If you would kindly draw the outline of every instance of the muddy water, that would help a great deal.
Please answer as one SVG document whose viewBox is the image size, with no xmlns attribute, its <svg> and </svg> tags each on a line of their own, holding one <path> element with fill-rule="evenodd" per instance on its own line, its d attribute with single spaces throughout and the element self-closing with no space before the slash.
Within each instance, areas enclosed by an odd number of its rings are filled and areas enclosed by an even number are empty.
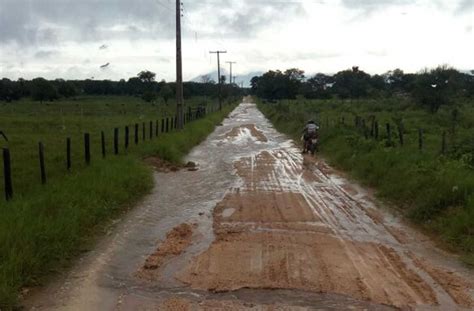
<svg viewBox="0 0 474 311">
<path fill-rule="evenodd" d="M 474 280 L 474 275 L 459 264 L 455 257 L 437 249 L 427 238 L 406 226 L 394 216 L 384 211 L 368 192 L 337 174 L 320 159 L 303 158 L 290 140 L 275 130 L 253 104 L 243 103 L 200 145 L 193 149 L 187 159 L 200 165 L 196 172 L 155 173 L 155 189 L 144 201 L 118 223 L 92 252 L 79 259 L 74 269 L 49 286 L 38 291 L 25 301 L 26 308 L 53 310 L 308 310 L 322 309 L 331 310 L 349 309 L 388 310 L 396 307 L 405 308 L 450 310 L 471 308 L 474 295 L 468 280 Z M 183 223 L 194 224 L 192 244 L 178 255 L 167 259 L 160 269 L 145 279 L 138 274 L 150 254 L 154 253 L 168 231 Z"/>
</svg>

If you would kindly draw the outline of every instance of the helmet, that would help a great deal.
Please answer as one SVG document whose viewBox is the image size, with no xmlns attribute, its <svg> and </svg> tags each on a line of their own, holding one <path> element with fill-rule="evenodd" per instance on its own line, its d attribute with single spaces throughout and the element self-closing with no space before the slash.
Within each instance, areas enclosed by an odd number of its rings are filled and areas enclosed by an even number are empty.
<svg viewBox="0 0 474 311">
<path fill-rule="evenodd" d="M 307 122 L 309 124 L 315 124 L 314 119 L 313 121 L 312 119 Z"/>
</svg>

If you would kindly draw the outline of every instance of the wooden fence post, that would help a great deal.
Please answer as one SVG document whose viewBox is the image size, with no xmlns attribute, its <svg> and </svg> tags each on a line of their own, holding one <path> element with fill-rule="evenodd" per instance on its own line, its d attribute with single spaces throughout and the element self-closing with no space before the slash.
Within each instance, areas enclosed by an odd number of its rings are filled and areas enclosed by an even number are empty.
<svg viewBox="0 0 474 311">
<path fill-rule="evenodd" d="M 101 149 L 102 157 L 105 158 L 106 156 L 106 148 L 105 135 L 104 131 L 101 131 Z"/>
<path fill-rule="evenodd" d="M 388 145 L 390 146 L 392 145 L 392 141 L 391 128 L 389 123 L 386 124 L 387 137 Z"/>
<path fill-rule="evenodd" d="M 114 128 L 114 154 L 117 155 L 118 155 L 119 151 L 119 130 L 118 128 Z"/>
<path fill-rule="evenodd" d="M 71 155 L 71 139 L 69 138 L 67 138 L 66 143 L 66 167 L 68 171 L 70 171 L 72 166 Z"/>
<path fill-rule="evenodd" d="M 128 149 L 129 145 L 129 126 L 126 126 L 125 129 L 125 149 Z"/>
<path fill-rule="evenodd" d="M 442 136 L 442 143 L 441 152 L 444 156 L 446 153 L 446 131 L 443 131 Z"/>
<path fill-rule="evenodd" d="M 4 183 L 5 197 L 7 201 L 12 199 L 13 197 L 13 189 L 11 171 L 11 163 L 10 152 L 8 148 L 3 148 L 3 156 L 4 176 Z"/>
<path fill-rule="evenodd" d="M 150 141 L 153 137 L 153 123 L 151 120 L 149 123 L 149 135 Z"/>
<path fill-rule="evenodd" d="M 84 136 L 84 145 L 85 161 L 87 165 L 89 165 L 91 160 L 90 147 L 90 135 L 89 133 L 85 133 Z"/>
<path fill-rule="evenodd" d="M 146 139 L 146 125 L 144 121 L 142 124 L 142 141 L 145 141 Z"/>
<path fill-rule="evenodd" d="M 161 123 L 161 133 L 165 133 L 165 120 L 166 119 L 162 118 Z"/>
<path fill-rule="evenodd" d="M 423 148 L 423 129 L 419 128 L 418 130 L 419 138 L 418 136 L 419 140 L 419 150 L 421 151 Z"/>
<path fill-rule="evenodd" d="M 46 174 L 44 156 L 44 146 L 42 142 L 39 142 L 38 146 L 39 148 L 39 155 L 40 173 L 41 183 L 44 184 L 46 184 Z"/>
<path fill-rule="evenodd" d="M 169 119 L 170 118 L 166 117 L 166 133 L 170 132 L 169 131 Z"/>
<path fill-rule="evenodd" d="M 139 130 L 139 126 L 136 122 L 135 126 L 134 135 L 134 140 L 135 144 L 138 144 L 139 136 L 138 132 Z"/>
</svg>

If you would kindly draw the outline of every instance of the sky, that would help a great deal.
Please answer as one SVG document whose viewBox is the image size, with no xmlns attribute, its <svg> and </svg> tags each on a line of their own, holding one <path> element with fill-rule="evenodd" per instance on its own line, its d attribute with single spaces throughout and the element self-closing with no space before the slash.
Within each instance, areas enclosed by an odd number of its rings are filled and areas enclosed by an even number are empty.
<svg viewBox="0 0 474 311">
<path fill-rule="evenodd" d="M 208 54 L 210 50 L 226 50 L 221 59 L 221 67 L 228 68 L 225 61 L 235 61 L 234 74 L 242 76 L 249 73 L 297 67 L 304 70 L 308 76 L 318 72 L 333 73 L 355 66 L 371 74 L 382 73 L 399 67 L 406 72 L 415 72 L 445 63 L 461 70 L 474 70 L 474 0 L 183 0 L 183 73 L 185 81 L 215 71 L 217 67 L 216 56 Z M 144 69 L 157 73 L 157 80 L 175 81 L 175 2 L 171 0 L 0 0 L 0 76 L 12 79 L 43 77 L 49 79 L 128 79 Z"/>
</svg>

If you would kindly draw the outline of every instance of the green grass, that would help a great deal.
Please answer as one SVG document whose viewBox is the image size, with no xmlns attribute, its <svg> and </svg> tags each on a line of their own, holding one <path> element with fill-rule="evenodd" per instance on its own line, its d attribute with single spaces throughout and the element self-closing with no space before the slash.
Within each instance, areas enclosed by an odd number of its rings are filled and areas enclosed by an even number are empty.
<svg viewBox="0 0 474 311">
<path fill-rule="evenodd" d="M 33 109 L 42 110 L 36 121 L 40 123 L 38 133 L 28 127 L 32 124 L 36 124 L 34 117 L 25 117 L 26 122 L 20 122 L 23 114 L 30 110 L 22 107 L 6 116 L 2 114 L 2 121 L 9 120 L 4 128 L 17 130 L 15 134 L 9 135 L 13 159 L 17 163 L 30 164 L 33 168 L 15 167 L 16 186 L 21 189 L 10 202 L 0 201 L 1 216 L 0 221 L 0 309 L 10 309 L 16 305 L 19 291 L 23 286 L 34 286 L 40 284 L 44 277 L 55 271 L 60 270 L 96 236 L 107 221 L 125 211 L 153 187 L 152 170 L 141 161 L 146 156 L 157 155 L 171 162 L 180 162 L 190 149 L 202 141 L 230 111 L 233 106 L 226 106 L 223 111 L 209 114 L 204 118 L 187 124 L 183 131 L 162 134 L 157 138 L 143 142 L 132 146 L 126 154 L 122 148 L 120 156 L 108 155 L 106 159 L 101 159 L 97 143 L 93 145 L 93 154 L 91 166 L 78 165 L 82 160 L 82 152 L 76 153 L 73 172 L 66 173 L 64 168 L 63 149 L 63 133 L 60 129 L 62 119 L 48 116 L 50 108 L 38 107 L 33 103 L 23 103 Z M 103 129 L 110 129 L 118 124 L 137 122 L 139 110 L 132 107 L 137 104 L 133 98 L 103 98 L 104 102 L 115 102 L 116 107 L 122 107 L 119 101 L 124 100 L 130 116 L 119 116 L 114 109 L 107 110 L 100 104 L 101 98 L 83 100 L 92 102 L 89 110 L 91 118 L 79 120 L 73 111 L 68 114 L 68 123 L 72 130 L 67 135 L 82 135 L 83 129 L 93 133 Z M 35 155 L 27 154 L 29 144 L 33 144 L 40 137 L 45 139 L 48 152 L 48 183 L 43 186 L 38 184 Z M 70 103 L 54 103 L 54 108 L 66 106 Z M 29 172 L 32 176 L 21 176 Z M 50 123 L 43 124 L 49 117 Z M 104 114 L 104 109 L 110 112 Z M 80 125 L 82 130 L 76 129 Z"/>
<path fill-rule="evenodd" d="M 173 101 L 169 101 L 168 106 L 163 103 L 153 104 L 147 103 L 139 98 L 131 97 L 104 97 L 85 97 L 74 100 L 63 100 L 55 102 L 41 104 L 27 100 L 10 103 L 0 103 L 0 130 L 5 132 L 9 139 L 8 144 L 0 136 L 0 147 L 9 147 L 12 160 L 13 188 L 16 195 L 23 195 L 33 186 L 40 182 L 40 176 L 38 154 L 38 145 L 40 141 L 44 144 L 45 152 L 46 171 L 48 180 L 63 176 L 66 172 L 66 138 L 70 137 L 72 141 L 72 166 L 74 171 L 85 168 L 84 157 L 83 136 L 86 131 L 91 134 L 91 143 L 92 161 L 101 157 L 100 132 L 104 130 L 106 138 L 106 148 L 108 153 L 113 152 L 113 129 L 118 126 L 121 153 L 123 151 L 125 126 L 130 126 L 130 139 L 131 147 L 129 153 L 135 152 L 133 141 L 133 125 L 139 123 L 139 136 L 141 142 L 142 136 L 142 123 L 146 122 L 146 131 L 148 140 L 149 122 L 159 120 L 167 116 L 175 115 L 175 107 Z M 200 104 L 207 104 L 210 109 L 211 100 L 204 98 L 193 98 L 186 101 L 187 105 L 195 107 Z M 0 178 L 3 183 L 3 170 L 0 170 Z"/>
<path fill-rule="evenodd" d="M 259 104 L 260 108 L 279 130 L 288 134 L 294 138 L 299 138 L 301 130 L 308 118 L 317 119 L 321 125 L 321 149 L 325 157 L 334 165 L 348 172 L 355 178 L 376 189 L 379 196 L 396 204 L 406 216 L 426 229 L 438 235 L 441 240 L 454 249 L 464 253 L 464 262 L 472 264 L 474 253 L 474 108 L 472 101 L 458 100 L 456 105 L 459 115 L 454 133 L 452 130 L 453 124 L 452 111 L 453 107 L 445 107 L 434 115 L 418 108 L 408 100 L 377 100 L 343 101 L 338 100 L 316 101 L 303 100 L 297 101 L 283 101 L 276 104 Z M 354 121 L 355 115 L 367 120 L 373 115 L 380 123 L 379 140 L 370 137 L 366 140 L 363 130 L 355 128 Z M 402 120 L 404 127 L 405 144 L 401 147 L 395 124 Z M 388 147 L 385 123 L 390 123 L 393 130 L 393 145 Z M 447 153 L 441 156 L 441 134 L 445 130 L 447 134 Z M 421 152 L 418 148 L 418 127 L 424 130 L 424 147 Z"/>
</svg>

